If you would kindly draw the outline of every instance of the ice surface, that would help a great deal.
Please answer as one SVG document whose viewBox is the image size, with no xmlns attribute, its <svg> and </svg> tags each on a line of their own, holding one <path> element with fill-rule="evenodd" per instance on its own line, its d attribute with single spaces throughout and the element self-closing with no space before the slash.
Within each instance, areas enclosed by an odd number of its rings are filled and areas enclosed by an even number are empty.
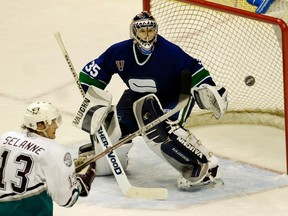
<svg viewBox="0 0 288 216">
<path fill-rule="evenodd" d="M 111 208 L 120 208 L 141 209 L 141 208 L 157 210 L 173 210 L 194 205 L 206 203 L 238 196 L 244 196 L 266 190 L 280 187 L 288 185 L 288 177 L 284 175 L 230 160 L 220 158 L 220 167 L 221 167 L 224 185 L 194 192 L 180 191 L 177 187 L 176 180 L 179 173 L 161 160 L 149 149 L 141 137 L 137 137 L 134 141 L 135 143 L 129 153 L 129 163 L 127 171 L 127 175 L 132 185 L 140 187 L 163 187 L 168 189 L 169 197 L 166 201 L 152 200 L 137 200 L 126 197 L 122 195 L 119 187 L 113 175 L 108 177 L 97 177 L 94 183 L 88 198 L 82 199 L 78 203 L 82 203 L 105 206 Z"/>
</svg>

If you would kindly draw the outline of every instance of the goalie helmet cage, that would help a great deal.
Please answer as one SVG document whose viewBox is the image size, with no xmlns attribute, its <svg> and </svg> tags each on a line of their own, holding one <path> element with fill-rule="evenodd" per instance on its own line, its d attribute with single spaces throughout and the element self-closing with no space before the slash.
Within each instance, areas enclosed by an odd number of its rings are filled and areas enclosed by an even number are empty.
<svg viewBox="0 0 288 216">
<path fill-rule="evenodd" d="M 286 142 L 286 173 L 288 173 L 288 116 L 286 115 L 288 110 L 288 32 L 287 24 L 281 19 L 231 7 L 225 5 L 203 0 L 143 0 L 143 10 L 149 11 L 155 18 L 159 26 L 159 34 L 176 44 L 192 56 L 201 60 L 203 64 L 211 73 L 217 83 L 225 86 L 228 90 L 228 97 L 229 103 L 227 113 L 219 120 L 212 119 L 210 112 L 202 111 L 196 106 L 185 124 L 188 127 L 199 125 L 226 123 L 259 124 L 277 127 L 285 130 Z"/>
</svg>

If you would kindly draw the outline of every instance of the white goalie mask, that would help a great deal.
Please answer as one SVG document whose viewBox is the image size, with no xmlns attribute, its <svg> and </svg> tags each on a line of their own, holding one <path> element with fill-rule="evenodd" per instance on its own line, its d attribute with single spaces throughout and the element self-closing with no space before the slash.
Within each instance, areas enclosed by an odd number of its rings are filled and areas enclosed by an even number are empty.
<svg viewBox="0 0 288 216">
<path fill-rule="evenodd" d="M 133 19 L 130 25 L 130 35 L 133 40 L 134 38 L 134 43 L 138 48 L 141 53 L 145 55 L 148 55 L 152 53 L 154 46 L 154 44 L 157 40 L 158 29 L 158 25 L 155 20 L 153 16 L 151 16 L 148 12 L 144 11 L 139 14 L 136 15 Z"/>
<path fill-rule="evenodd" d="M 60 126 L 62 122 L 62 118 L 58 111 L 58 110 L 55 106 L 48 102 L 35 102 L 27 106 L 25 113 L 24 114 L 24 120 L 23 124 L 28 128 L 35 130 L 37 130 L 37 123 L 42 122 L 47 123 L 49 126 L 53 122 L 51 121 L 55 119 L 58 126 Z"/>
</svg>

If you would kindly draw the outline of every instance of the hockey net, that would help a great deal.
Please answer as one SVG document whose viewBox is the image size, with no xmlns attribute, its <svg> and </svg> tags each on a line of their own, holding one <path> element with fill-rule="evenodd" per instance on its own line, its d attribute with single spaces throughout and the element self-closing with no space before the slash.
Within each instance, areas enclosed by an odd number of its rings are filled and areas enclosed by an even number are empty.
<svg viewBox="0 0 288 216">
<path fill-rule="evenodd" d="M 178 45 L 184 50 L 192 56 L 201 60 L 204 66 L 209 70 L 217 84 L 224 85 L 228 90 L 228 97 L 229 103 L 227 113 L 219 120 L 215 120 L 210 113 L 200 110 L 196 105 L 185 126 L 189 127 L 197 125 L 227 123 L 260 124 L 272 126 L 284 129 L 288 122 L 286 116 L 288 105 L 288 93 L 285 89 L 288 85 L 288 35 L 287 24 L 281 19 L 275 17 L 263 15 L 229 6 L 209 1 L 197 0 L 143 0 L 143 6 L 144 10 L 150 11 L 157 21 L 159 26 L 159 34 Z M 286 129 L 286 141 L 288 134 Z M 250 79 L 246 80 L 251 75 Z"/>
</svg>

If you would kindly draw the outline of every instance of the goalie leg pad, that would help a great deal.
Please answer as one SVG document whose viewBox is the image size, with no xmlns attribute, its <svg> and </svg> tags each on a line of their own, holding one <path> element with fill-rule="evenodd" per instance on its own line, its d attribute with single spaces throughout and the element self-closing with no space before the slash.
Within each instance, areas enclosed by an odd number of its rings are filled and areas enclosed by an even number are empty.
<svg viewBox="0 0 288 216">
<path fill-rule="evenodd" d="M 158 156 L 171 165 L 180 172 L 191 166 L 191 165 L 195 167 L 203 163 L 207 163 L 208 165 L 207 154 L 210 152 L 193 136 L 187 131 L 177 125 L 178 126 L 172 126 L 166 123 L 167 122 L 163 122 L 148 130 L 146 134 L 143 134 L 143 137 L 147 144 Z M 142 100 L 142 103 L 137 110 L 134 109 L 135 116 L 137 120 L 139 127 L 147 124 L 151 122 L 163 114 L 162 108 L 160 103 L 154 94 L 149 96 L 146 96 L 145 100 Z"/>
<path fill-rule="evenodd" d="M 116 108 L 112 105 L 111 108 L 104 122 L 105 127 L 110 140 L 113 143 L 117 143 L 121 136 L 121 132 L 117 116 Z M 82 163 L 86 161 L 90 158 L 102 152 L 102 149 L 98 142 L 95 139 L 95 146 L 94 146 L 90 143 L 80 146 L 79 149 L 77 163 L 76 161 L 74 162 L 78 164 L 79 167 L 80 163 Z M 128 153 L 132 147 L 133 143 L 132 142 L 121 146 L 115 150 L 116 153 L 124 170 L 126 170 L 128 166 Z M 99 176 L 103 176 L 112 175 L 113 173 L 105 157 L 103 157 L 96 161 L 97 167 L 97 171 L 96 175 Z"/>
<path fill-rule="evenodd" d="M 153 94 L 149 94 L 134 103 L 133 107 L 134 113 L 137 123 L 139 127 L 140 128 L 148 124 L 159 117 L 160 116 L 164 114 L 163 111 L 162 107 L 157 97 Z M 146 136 L 146 138 L 152 140 L 157 143 L 161 143 L 167 139 L 167 130 L 165 129 L 167 125 L 165 122 L 161 122 L 147 131 L 144 137 Z"/>
<path fill-rule="evenodd" d="M 198 187 L 197 188 L 205 186 L 214 181 L 215 177 L 219 178 L 218 173 L 218 159 L 204 146 L 201 143 L 190 131 L 186 130 L 178 125 L 171 125 L 164 122 L 152 128 L 145 134 L 143 136 L 148 146 L 161 158 L 172 166 L 182 174 L 177 181 L 178 187 L 185 190 Z M 139 126 L 140 127 L 151 122 L 163 114 L 161 105 L 155 96 L 149 96 L 142 102 L 141 107 L 138 103 L 138 111 L 134 109 L 134 113 Z"/>
<path fill-rule="evenodd" d="M 121 137 L 122 134 L 121 131 L 118 119 L 116 107 L 115 106 L 111 106 L 111 107 L 104 122 L 104 125 L 106 129 L 108 135 L 112 143 L 116 143 Z"/>
<path fill-rule="evenodd" d="M 78 157 L 74 162 L 76 167 L 87 161 L 92 158 L 95 157 L 95 153 L 96 151 L 96 155 L 102 152 L 101 146 L 97 143 L 96 148 L 90 143 L 84 145 L 79 147 L 79 153 Z M 129 158 L 128 159 L 128 154 L 133 145 L 133 143 L 132 142 L 121 146 L 115 150 L 116 153 L 124 170 L 126 170 L 128 166 Z M 104 157 L 102 157 L 96 161 L 97 168 L 97 172 L 96 175 L 99 176 L 103 176 L 112 175 L 113 173 L 107 161 Z"/>
<path fill-rule="evenodd" d="M 207 163 L 208 161 L 207 159 L 209 152 L 206 148 L 206 147 L 202 145 L 200 140 L 199 140 L 189 131 L 177 125 L 175 126 L 171 126 L 171 128 L 168 132 L 170 140 L 174 143 L 174 148 L 179 149 L 180 153 L 181 152 L 189 158 L 193 159 L 194 161 L 198 161 L 202 163 Z"/>
<path fill-rule="evenodd" d="M 133 145 L 133 142 L 129 143 L 127 143 L 121 146 L 115 150 L 115 151 L 124 170 L 124 171 L 127 169 L 129 160 L 128 155 L 129 152 Z M 96 161 L 97 167 L 97 171 L 96 175 L 99 176 L 103 176 L 112 175 L 113 173 L 106 158 L 104 157 L 103 157 Z M 96 144 L 95 152 L 98 154 L 102 152 L 102 149 L 100 145 L 98 144 Z"/>
<path fill-rule="evenodd" d="M 140 99 L 134 103 L 133 107 L 134 113 L 138 126 L 141 127 L 148 124 L 159 117 L 159 116 L 163 115 L 163 111 L 160 103 L 157 97 L 153 94 L 149 94 Z M 141 134 L 150 149 L 159 156 L 162 160 L 167 161 L 164 157 L 162 153 L 161 146 L 162 143 L 165 143 L 168 138 L 167 131 L 166 126 L 167 128 L 167 124 L 165 122 L 161 122 L 155 126 L 148 130 L 147 130 L 145 134 Z"/>
</svg>

